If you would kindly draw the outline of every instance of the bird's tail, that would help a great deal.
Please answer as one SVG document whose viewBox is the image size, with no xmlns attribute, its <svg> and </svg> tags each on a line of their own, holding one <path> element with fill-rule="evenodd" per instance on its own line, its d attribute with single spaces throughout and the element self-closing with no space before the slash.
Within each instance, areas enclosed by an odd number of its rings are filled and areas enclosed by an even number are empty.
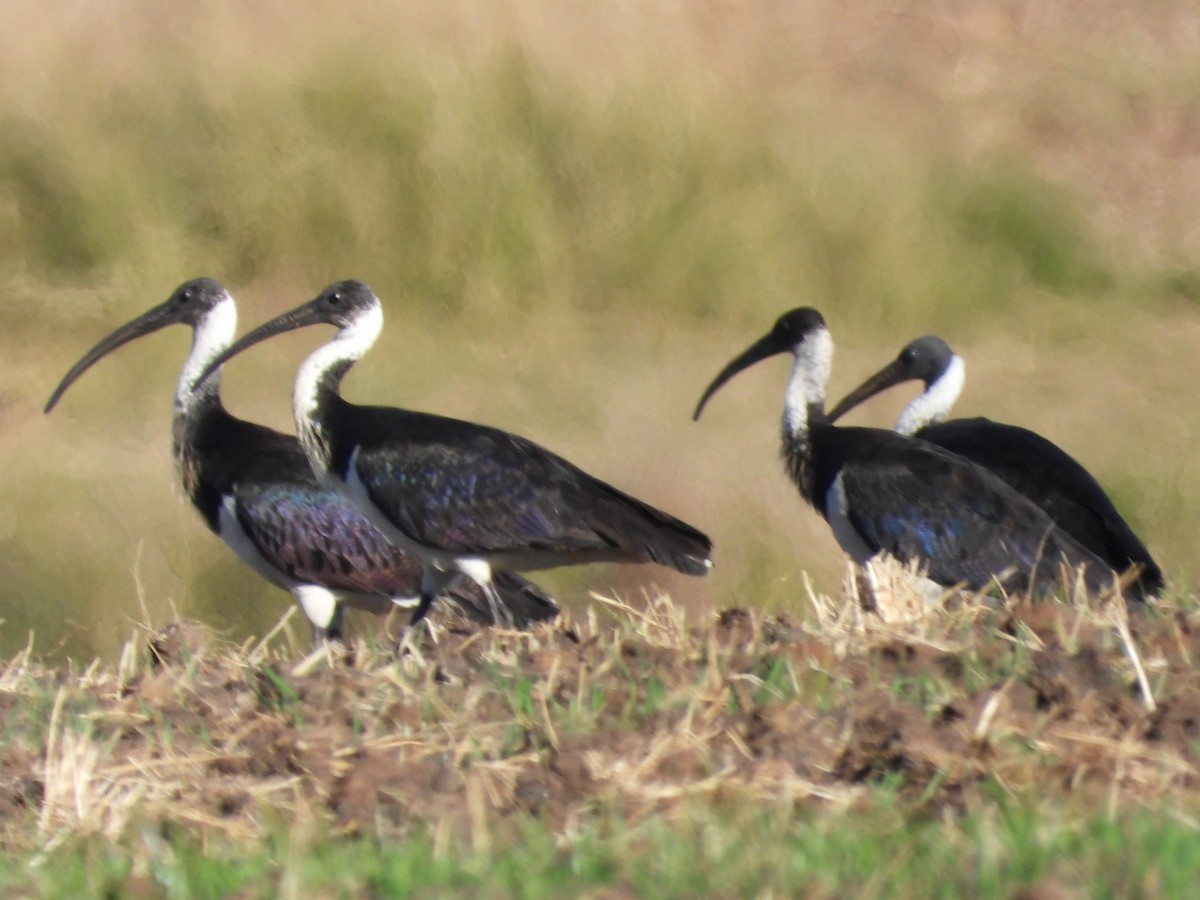
<svg viewBox="0 0 1200 900">
<path fill-rule="evenodd" d="M 700 576 L 707 574 L 711 568 L 712 541 L 705 534 L 687 523 L 608 485 L 603 485 L 609 492 L 607 502 L 594 507 L 589 526 L 599 534 L 638 560 L 657 563 L 689 575 Z"/>
<path fill-rule="evenodd" d="M 1128 578 L 1121 578 L 1110 566 L 1062 532 L 1049 534 L 1042 557 L 1036 562 L 1029 576 L 1032 592 L 1052 594 L 1071 584 L 1081 570 L 1083 585 L 1091 597 L 1100 597 L 1109 594 L 1120 584 L 1122 597 L 1131 608 L 1145 604 L 1145 592 L 1136 582 L 1130 583 Z"/>
<path fill-rule="evenodd" d="M 460 578 L 445 597 L 465 614 L 474 620 L 489 625 L 510 624 L 518 628 L 526 628 L 538 622 L 552 619 L 558 614 L 559 609 L 553 598 L 534 583 L 520 576 L 506 572 L 494 572 L 493 585 L 501 606 L 498 617 L 484 588 L 468 578 Z M 497 621 L 504 618 L 510 621 Z"/>
</svg>

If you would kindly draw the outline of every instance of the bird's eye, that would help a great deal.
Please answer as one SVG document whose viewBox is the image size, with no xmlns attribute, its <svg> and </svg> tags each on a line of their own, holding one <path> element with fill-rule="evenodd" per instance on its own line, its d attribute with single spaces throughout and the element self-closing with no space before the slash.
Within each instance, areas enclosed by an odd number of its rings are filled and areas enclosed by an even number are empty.
<svg viewBox="0 0 1200 900">
<path fill-rule="evenodd" d="M 328 298 L 328 302 L 332 305 L 339 305 L 342 299 L 342 294 L 339 292 L 335 292 L 330 294 Z"/>
<path fill-rule="evenodd" d="M 192 298 L 192 294 L 190 290 L 186 290 L 177 295 L 176 300 L 177 305 L 182 305 L 190 302 Z"/>
<path fill-rule="evenodd" d="M 900 362 L 905 365 L 911 365 L 917 359 L 917 351 L 913 348 L 909 347 L 902 351 L 900 358 Z"/>
</svg>

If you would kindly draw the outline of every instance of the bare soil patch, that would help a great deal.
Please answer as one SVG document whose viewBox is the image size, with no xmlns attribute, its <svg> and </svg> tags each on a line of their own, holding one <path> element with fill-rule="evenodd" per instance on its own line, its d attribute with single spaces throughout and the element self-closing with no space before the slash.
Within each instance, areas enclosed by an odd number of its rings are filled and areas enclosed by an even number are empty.
<svg viewBox="0 0 1200 900">
<path fill-rule="evenodd" d="M 76 833 L 118 833 L 133 821 L 173 821 L 204 836 L 250 839 L 281 817 L 321 819 L 340 831 L 398 837 L 419 828 L 486 836 L 513 816 L 542 819 L 564 835 L 598 809 L 617 810 L 634 822 L 696 802 L 738 796 L 849 808 L 872 801 L 872 786 L 888 786 L 917 815 L 968 809 L 996 788 L 1015 796 L 1099 798 L 1113 806 L 1186 800 L 1196 786 L 1200 701 L 1192 660 L 1200 650 L 1196 614 L 1164 606 L 1128 619 L 1129 647 L 1117 631 L 1124 614 L 1091 604 L 1015 602 L 1000 610 L 969 604 L 897 626 L 819 597 L 811 623 L 734 608 L 696 624 L 664 597 L 641 611 L 608 601 L 601 612 L 526 632 L 476 631 L 451 621 L 399 659 L 388 649 L 358 643 L 297 662 L 256 646 L 229 647 L 197 623 L 181 621 L 131 640 L 119 665 L 76 671 L 47 668 L 21 655 L 0 672 L 0 712 L 8 734 L 0 754 L 0 808 L 4 844 L 12 850 L 50 843 Z M 1153 699 L 1140 687 L 1130 647 L 1146 675 Z"/>
</svg>

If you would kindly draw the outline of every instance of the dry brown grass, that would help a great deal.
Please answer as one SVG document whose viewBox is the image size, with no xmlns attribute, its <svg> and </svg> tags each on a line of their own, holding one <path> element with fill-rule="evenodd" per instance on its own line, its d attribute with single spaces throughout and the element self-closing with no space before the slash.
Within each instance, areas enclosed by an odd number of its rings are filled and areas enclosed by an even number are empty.
<svg viewBox="0 0 1200 900">
<path fill-rule="evenodd" d="M 814 615 L 805 621 L 740 608 L 698 619 L 660 595 L 643 610 L 597 595 L 590 612 L 527 633 L 465 630 L 449 619 L 402 658 L 364 643 L 302 659 L 263 643 L 227 644 L 195 622 L 135 633 L 118 663 L 63 673 L 20 654 L 0 672 L 0 699 L 6 718 L 0 797 L 4 845 L 9 852 L 47 852 L 81 834 L 119 837 L 135 827 L 170 820 L 202 843 L 262 840 L 281 819 L 392 839 L 431 829 L 438 847 L 464 836 L 482 852 L 514 821 L 544 821 L 566 848 L 596 815 L 618 812 L 631 823 L 683 814 L 697 802 L 727 806 L 745 801 L 824 810 L 866 809 L 879 800 L 872 790 L 892 781 L 910 813 L 956 815 L 977 811 L 997 785 L 1016 802 L 1102 805 L 1112 815 L 1142 805 L 1192 810 L 1198 772 L 1197 617 L 1169 605 L 1130 620 L 1091 600 L 1033 604 L 1014 600 L 1001 610 L 968 598 L 897 624 L 863 612 L 851 595 L 829 597 L 808 591 Z"/>
</svg>

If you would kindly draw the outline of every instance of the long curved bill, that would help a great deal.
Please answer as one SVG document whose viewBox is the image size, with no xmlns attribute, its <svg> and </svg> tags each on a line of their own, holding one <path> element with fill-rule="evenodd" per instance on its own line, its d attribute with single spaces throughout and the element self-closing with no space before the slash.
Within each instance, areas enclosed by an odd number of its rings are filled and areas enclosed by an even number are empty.
<svg viewBox="0 0 1200 900">
<path fill-rule="evenodd" d="M 877 372 L 848 394 L 828 413 L 828 421 L 832 423 L 858 405 L 889 388 L 912 378 L 897 359 Z"/>
<path fill-rule="evenodd" d="M 322 317 L 318 301 L 314 300 L 270 320 L 245 335 L 211 361 L 192 385 L 198 384 L 204 381 L 211 373 L 233 357 L 252 346 L 273 336 L 311 325 L 326 323 L 326 319 Z"/>
<path fill-rule="evenodd" d="M 740 372 L 761 361 L 775 355 L 786 352 L 790 352 L 792 348 L 785 335 L 781 334 L 780 329 L 775 328 L 748 348 L 724 367 L 707 388 L 698 402 L 693 415 L 693 421 L 698 420 L 710 398 L 726 383 Z"/>
<path fill-rule="evenodd" d="M 70 386 L 85 372 L 101 358 L 134 339 L 154 332 L 177 321 L 172 312 L 171 301 L 168 300 L 117 329 L 99 342 L 80 359 L 67 373 L 51 395 L 44 407 L 44 413 L 49 413 Z"/>
</svg>

